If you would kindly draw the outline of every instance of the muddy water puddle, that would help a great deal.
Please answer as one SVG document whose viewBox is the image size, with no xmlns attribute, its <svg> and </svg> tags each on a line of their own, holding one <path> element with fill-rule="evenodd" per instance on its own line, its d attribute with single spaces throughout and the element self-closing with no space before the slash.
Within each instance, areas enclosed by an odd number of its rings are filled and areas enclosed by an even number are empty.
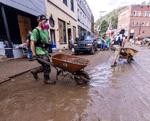
<svg viewBox="0 0 150 121">
<path fill-rule="evenodd" d="M 2 120 L 11 121 L 31 121 L 86 121 L 94 121 L 94 119 L 87 119 L 87 117 L 96 117 L 94 116 L 89 114 L 89 110 L 91 110 L 87 108 L 92 105 L 96 106 L 95 101 L 93 100 L 98 100 L 104 97 L 98 88 L 108 87 L 109 83 L 109 79 L 111 78 L 112 72 L 111 68 L 110 67 L 107 63 L 106 63 L 93 67 L 92 67 L 91 71 L 88 72 L 91 77 L 91 79 L 89 85 L 85 86 L 77 86 L 75 82 L 75 81 L 69 78 L 65 78 L 64 80 L 60 80 L 55 84 L 57 85 L 44 85 L 42 81 L 42 76 L 40 76 L 40 80 L 38 81 L 33 80 L 32 76 L 28 73 L 14 79 L 10 82 L 8 84 L 4 84 L 0 86 L 0 92 L 4 92 L 0 94 L 0 98 L 1 96 L 0 103 L 0 115 Z"/>
<path fill-rule="evenodd" d="M 109 63 L 106 63 L 98 65 L 96 67 L 92 68 L 92 70 L 88 72 L 91 78 L 90 82 L 90 86 L 94 87 L 101 86 L 108 86 L 109 80 L 112 76 L 112 70 Z"/>
</svg>

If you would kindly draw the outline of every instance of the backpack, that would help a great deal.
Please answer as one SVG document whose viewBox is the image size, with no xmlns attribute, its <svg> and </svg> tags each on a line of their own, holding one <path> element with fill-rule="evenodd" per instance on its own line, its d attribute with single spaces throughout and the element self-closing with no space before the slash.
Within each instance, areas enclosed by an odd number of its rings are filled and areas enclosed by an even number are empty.
<svg viewBox="0 0 150 121">
<path fill-rule="evenodd" d="M 40 32 L 38 28 L 36 28 L 38 35 L 38 39 L 36 43 L 36 47 L 37 46 L 44 48 L 47 48 L 48 52 L 51 53 L 52 53 L 52 44 L 50 43 L 46 43 L 46 44 L 41 42 L 41 37 Z"/>
</svg>

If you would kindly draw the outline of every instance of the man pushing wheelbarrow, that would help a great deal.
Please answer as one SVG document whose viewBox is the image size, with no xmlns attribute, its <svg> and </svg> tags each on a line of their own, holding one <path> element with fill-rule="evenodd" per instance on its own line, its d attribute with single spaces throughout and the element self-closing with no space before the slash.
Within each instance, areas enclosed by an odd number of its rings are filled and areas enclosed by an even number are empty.
<svg viewBox="0 0 150 121">
<path fill-rule="evenodd" d="M 40 67 L 35 69 L 32 71 L 30 72 L 32 73 L 34 78 L 37 80 L 38 78 L 38 73 L 43 72 L 44 72 L 44 83 L 47 84 L 54 84 L 57 82 L 52 80 L 51 80 L 49 75 L 51 71 L 51 67 L 45 63 L 39 60 L 41 59 L 47 61 L 45 62 L 50 62 L 48 50 L 50 45 L 48 44 L 49 42 L 49 34 L 47 29 L 46 22 L 47 20 L 45 15 L 39 15 L 37 18 L 38 26 L 32 31 L 31 38 L 31 48 L 33 56 L 33 59 L 36 59 L 41 65 Z"/>
<path fill-rule="evenodd" d="M 38 79 L 38 73 L 43 72 L 44 72 L 44 83 L 47 84 L 54 84 L 57 82 L 53 80 L 51 80 L 49 75 L 51 71 L 51 66 L 53 66 L 56 70 L 57 71 L 56 78 L 58 81 L 58 77 L 61 73 L 62 76 L 65 76 L 66 74 L 63 73 L 67 72 L 67 75 L 70 73 L 77 83 L 78 84 L 82 84 L 87 83 L 90 78 L 86 72 L 85 73 L 84 68 L 88 65 L 89 61 L 86 59 L 81 58 L 74 56 L 62 54 L 59 54 L 52 56 L 52 62 L 50 62 L 49 56 L 48 49 L 50 45 L 48 43 L 49 38 L 49 34 L 45 27 L 46 20 L 47 20 L 45 15 L 41 15 L 37 17 L 38 25 L 32 32 L 31 37 L 31 46 L 33 57 L 33 59 L 38 61 L 41 65 L 41 66 L 37 68 L 32 71 L 31 72 L 36 80 Z"/>
<path fill-rule="evenodd" d="M 112 64 L 111 67 L 115 67 L 117 64 L 118 59 L 121 58 L 127 59 L 127 62 L 130 63 L 132 63 L 130 62 L 134 59 L 133 58 L 134 55 L 137 51 L 131 48 L 124 48 L 124 46 L 127 40 L 127 37 L 124 35 L 125 31 L 123 28 L 118 34 L 115 39 L 114 41 L 114 45 L 113 46 L 115 49 L 115 51 Z"/>
</svg>

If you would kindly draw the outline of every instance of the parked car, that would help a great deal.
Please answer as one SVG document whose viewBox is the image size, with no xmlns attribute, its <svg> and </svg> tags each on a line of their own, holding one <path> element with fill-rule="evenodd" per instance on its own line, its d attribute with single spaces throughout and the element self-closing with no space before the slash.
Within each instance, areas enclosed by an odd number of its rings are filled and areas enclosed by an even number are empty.
<svg viewBox="0 0 150 121">
<path fill-rule="evenodd" d="M 97 51 L 97 43 L 95 38 L 91 36 L 87 35 L 89 36 L 87 36 L 83 38 L 83 37 L 76 40 L 76 42 L 74 44 L 74 52 L 75 54 L 79 54 L 81 52 L 87 52 L 91 54 L 92 54 L 96 53 L 94 52 Z"/>
<path fill-rule="evenodd" d="M 102 38 L 98 38 L 97 41 L 97 47 L 100 48 L 101 48 L 102 42 Z"/>
</svg>

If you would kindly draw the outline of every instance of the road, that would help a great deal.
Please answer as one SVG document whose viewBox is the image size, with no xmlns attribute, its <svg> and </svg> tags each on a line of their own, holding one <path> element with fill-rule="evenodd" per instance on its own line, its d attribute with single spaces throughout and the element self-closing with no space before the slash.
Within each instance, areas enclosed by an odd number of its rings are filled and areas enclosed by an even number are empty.
<svg viewBox="0 0 150 121">
<path fill-rule="evenodd" d="M 94 55 L 80 55 L 81 57 L 89 59 L 91 63 L 85 70 L 88 72 L 91 78 L 90 83 L 86 86 L 77 86 L 74 80 L 69 77 L 64 78 L 64 79 L 60 77 L 56 84 L 57 85 L 44 85 L 42 79 L 42 75 L 40 75 L 39 81 L 35 81 L 30 73 L 27 73 L 13 79 L 9 82 L 1 84 L 0 87 L 0 120 L 3 121 L 150 121 L 150 77 L 149 79 L 150 71 L 150 49 L 142 47 L 138 47 L 139 53 L 135 56 L 135 60 L 131 65 L 127 64 L 125 60 L 121 60 L 118 66 L 114 68 L 110 67 L 111 62 L 112 52 L 104 51 L 106 52 L 98 52 Z M 55 79 L 55 73 L 54 68 L 50 79 Z"/>
</svg>

